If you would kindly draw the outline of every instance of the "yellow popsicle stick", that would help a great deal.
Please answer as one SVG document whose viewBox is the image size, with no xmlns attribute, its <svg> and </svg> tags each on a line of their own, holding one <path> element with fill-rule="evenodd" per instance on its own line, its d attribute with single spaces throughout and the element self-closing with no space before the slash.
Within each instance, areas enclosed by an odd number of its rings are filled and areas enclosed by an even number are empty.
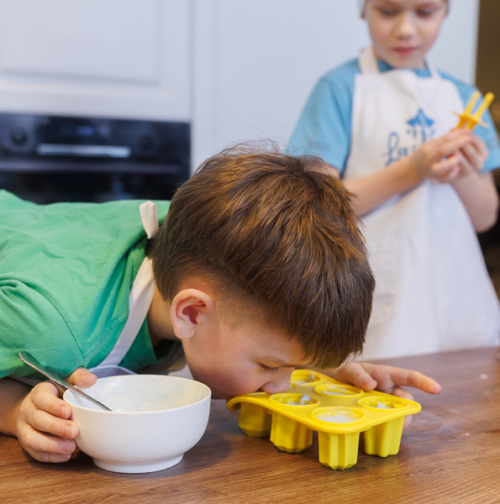
<svg viewBox="0 0 500 504">
<path fill-rule="evenodd" d="M 471 115 L 472 111 L 473 108 L 476 102 L 480 95 L 479 91 L 475 91 L 471 97 L 464 110 L 462 114 L 456 114 L 460 117 L 459 122 L 456 128 L 459 128 L 464 126 L 466 122 L 466 117 Z"/>
<path fill-rule="evenodd" d="M 481 125 L 488 128 L 488 125 L 482 121 L 482 116 L 494 99 L 494 94 L 490 92 L 486 94 L 483 100 L 479 105 L 474 113 L 471 112 L 480 95 L 478 91 L 474 92 L 462 114 L 455 113 L 459 117 L 459 121 L 455 129 L 463 127 L 473 130 L 476 125 Z"/>
<path fill-rule="evenodd" d="M 488 93 L 487 93 L 482 102 L 474 114 L 473 117 L 479 120 L 480 120 L 482 116 L 485 111 L 489 106 L 493 100 L 494 98 L 494 94 L 490 92 Z"/>
</svg>

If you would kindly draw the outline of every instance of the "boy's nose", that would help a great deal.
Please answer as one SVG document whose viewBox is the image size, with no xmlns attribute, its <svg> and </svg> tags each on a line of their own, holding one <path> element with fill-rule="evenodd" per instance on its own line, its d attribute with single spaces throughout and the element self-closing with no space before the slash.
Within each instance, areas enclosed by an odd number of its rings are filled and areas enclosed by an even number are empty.
<svg viewBox="0 0 500 504">
<path fill-rule="evenodd" d="M 415 28 L 412 17 L 410 13 L 401 13 L 398 20 L 396 31 L 398 37 L 402 39 L 407 39 L 412 37 L 415 33 Z"/>
<path fill-rule="evenodd" d="M 261 387 L 261 390 L 269 394 L 273 394 L 285 392 L 290 388 L 290 373 L 285 377 L 274 380 L 268 382 Z"/>
</svg>

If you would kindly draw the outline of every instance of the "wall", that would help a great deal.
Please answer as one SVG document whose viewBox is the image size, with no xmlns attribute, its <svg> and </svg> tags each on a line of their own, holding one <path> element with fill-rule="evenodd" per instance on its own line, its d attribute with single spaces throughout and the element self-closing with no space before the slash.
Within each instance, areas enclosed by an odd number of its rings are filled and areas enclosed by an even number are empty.
<svg viewBox="0 0 500 504">
<path fill-rule="evenodd" d="M 292 131 L 307 97 L 317 78 L 327 70 L 355 56 L 369 40 L 365 23 L 359 18 L 356 0 L 195 0 L 193 25 L 194 39 L 194 81 L 193 96 L 194 130 L 193 165 L 227 145 L 242 140 L 272 138 L 284 144 Z M 446 20 L 439 38 L 429 58 L 437 67 L 470 83 L 474 81 L 478 10 L 479 0 L 453 0 L 450 16 Z"/>
</svg>

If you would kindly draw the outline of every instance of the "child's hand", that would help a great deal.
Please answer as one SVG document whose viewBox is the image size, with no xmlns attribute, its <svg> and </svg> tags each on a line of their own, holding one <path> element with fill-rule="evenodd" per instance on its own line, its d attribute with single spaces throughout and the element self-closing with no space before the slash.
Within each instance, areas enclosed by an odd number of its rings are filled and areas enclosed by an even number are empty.
<svg viewBox="0 0 500 504">
<path fill-rule="evenodd" d="M 70 406 L 59 398 L 59 392 L 55 385 L 49 382 L 42 382 L 34 387 L 24 398 L 19 406 L 16 423 L 16 435 L 23 448 L 35 459 L 42 462 L 63 462 L 69 460 L 76 447 L 75 439 L 79 432 L 78 426 L 70 419 L 72 412 Z M 82 388 L 88 388 L 96 382 L 97 377 L 85 369 L 79 368 L 68 377 L 67 381 Z"/>
<path fill-rule="evenodd" d="M 409 370 L 382 365 L 378 365 L 366 363 L 348 363 L 328 374 L 335 379 L 339 381 L 351 384 L 363 390 L 368 391 L 376 390 L 403 398 L 412 400 L 413 396 L 401 387 L 408 386 L 413 387 L 424 391 L 431 394 L 437 394 L 441 392 L 441 386 L 434 380 L 416 371 Z M 411 416 L 405 417 L 405 428 L 411 421 Z"/>
<path fill-rule="evenodd" d="M 436 139 L 427 142 L 421 145 L 409 158 L 410 165 L 414 171 L 415 169 L 422 179 L 432 179 L 442 183 L 446 183 L 451 182 L 473 166 L 480 170 L 485 159 L 481 160 L 484 153 L 480 144 L 470 130 L 466 129 L 458 129 Z"/>
<path fill-rule="evenodd" d="M 462 157 L 461 171 L 460 175 L 468 175 L 468 174 L 480 171 L 483 167 L 486 160 L 488 158 L 489 152 L 483 140 L 479 137 L 472 134 L 470 142 L 460 149 L 460 153 Z"/>
</svg>

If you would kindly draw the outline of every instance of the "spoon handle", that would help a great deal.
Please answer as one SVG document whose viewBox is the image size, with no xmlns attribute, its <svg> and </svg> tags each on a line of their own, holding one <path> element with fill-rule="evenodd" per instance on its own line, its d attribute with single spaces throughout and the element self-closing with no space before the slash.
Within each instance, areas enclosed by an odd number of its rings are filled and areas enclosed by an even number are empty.
<svg viewBox="0 0 500 504">
<path fill-rule="evenodd" d="M 93 398 L 75 386 L 68 384 L 68 388 L 69 388 L 76 393 L 85 398 L 93 403 L 106 411 L 107 411 L 111 412 L 112 410 L 102 403 Z"/>
<path fill-rule="evenodd" d="M 106 406 L 90 396 L 77 387 L 71 384 L 51 371 L 43 367 L 41 363 L 28 352 L 20 351 L 19 354 L 20 359 L 26 364 L 43 375 L 55 384 L 61 387 L 65 390 L 70 389 L 81 396 L 107 411 L 113 411 Z"/>
</svg>

